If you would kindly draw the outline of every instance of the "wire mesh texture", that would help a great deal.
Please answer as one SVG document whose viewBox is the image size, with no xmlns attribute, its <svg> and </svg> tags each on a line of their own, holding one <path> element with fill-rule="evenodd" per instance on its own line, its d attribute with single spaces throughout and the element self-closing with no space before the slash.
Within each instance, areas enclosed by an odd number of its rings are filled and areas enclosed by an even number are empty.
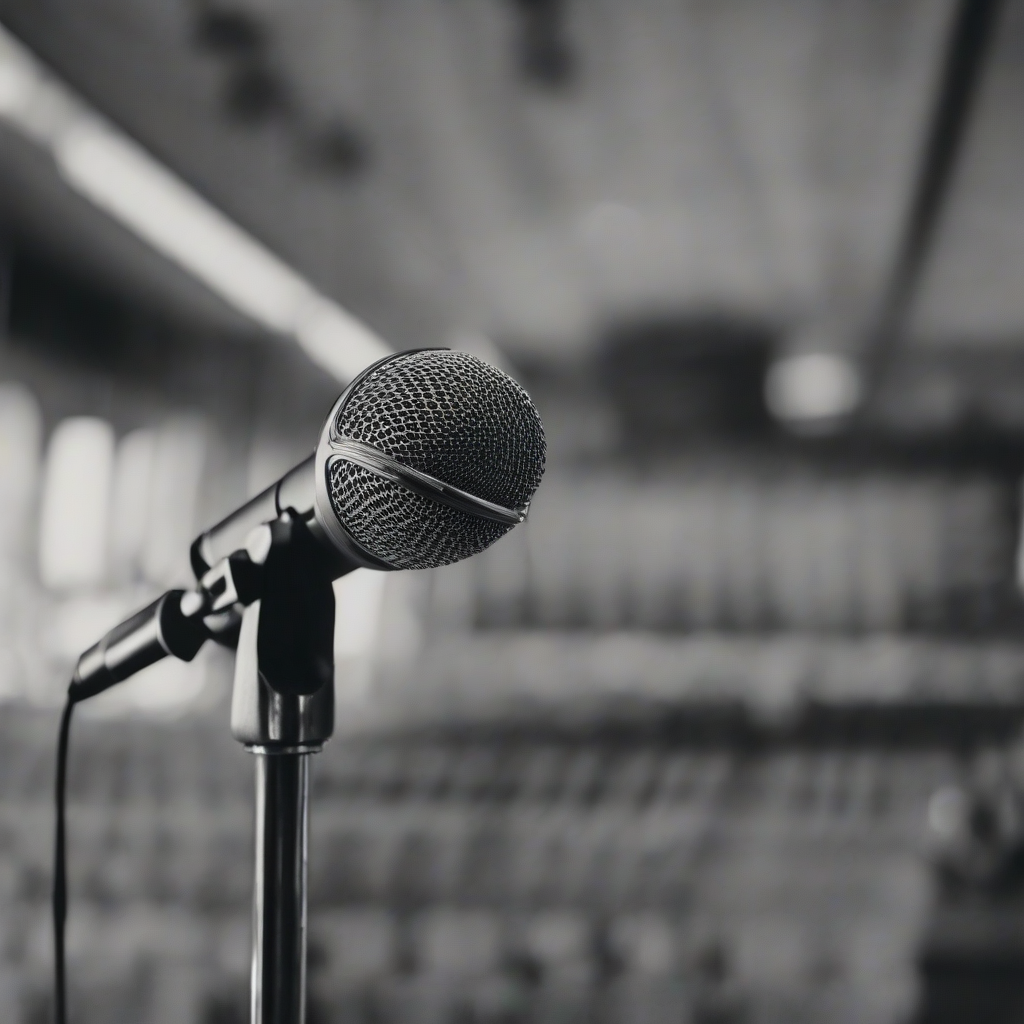
<svg viewBox="0 0 1024 1024">
<path fill-rule="evenodd" d="M 507 375 L 470 354 L 448 351 L 428 350 L 398 357 L 373 371 L 355 390 L 338 414 L 336 428 L 339 436 L 367 443 L 410 466 L 484 500 L 515 509 L 529 502 L 540 483 L 545 461 L 545 439 L 540 419 L 526 392 Z M 340 521 L 368 551 L 396 568 L 427 568 L 445 565 L 475 555 L 507 532 L 511 527 L 458 510 L 420 496 L 361 467 L 339 459 L 329 470 L 330 501 Z"/>
</svg>

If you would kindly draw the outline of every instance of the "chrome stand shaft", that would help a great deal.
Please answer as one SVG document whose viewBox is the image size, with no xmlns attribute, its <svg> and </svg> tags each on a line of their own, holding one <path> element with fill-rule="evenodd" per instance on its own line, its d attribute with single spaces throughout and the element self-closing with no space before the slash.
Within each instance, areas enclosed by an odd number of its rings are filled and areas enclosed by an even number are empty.
<svg viewBox="0 0 1024 1024">
<path fill-rule="evenodd" d="M 306 1017 L 307 871 L 309 786 L 309 753 L 283 753 L 256 751 L 256 812 L 255 879 L 253 905 L 253 942 L 251 992 L 251 1024 L 303 1024 Z"/>
</svg>

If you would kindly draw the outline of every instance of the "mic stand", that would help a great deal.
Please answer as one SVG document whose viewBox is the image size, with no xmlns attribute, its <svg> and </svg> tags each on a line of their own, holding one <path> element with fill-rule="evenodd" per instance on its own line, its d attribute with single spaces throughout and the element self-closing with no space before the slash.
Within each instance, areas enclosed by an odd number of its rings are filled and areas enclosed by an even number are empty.
<svg viewBox="0 0 1024 1024">
<path fill-rule="evenodd" d="M 251 984 L 251 1024 L 304 1024 L 306 1009 L 307 886 L 309 760 L 332 735 L 334 723 L 333 655 L 334 595 L 322 555 L 302 522 L 287 513 L 270 526 L 272 540 L 261 574 L 261 598 L 245 607 L 239 635 L 231 710 L 231 733 L 255 755 L 255 863 Z"/>
</svg>

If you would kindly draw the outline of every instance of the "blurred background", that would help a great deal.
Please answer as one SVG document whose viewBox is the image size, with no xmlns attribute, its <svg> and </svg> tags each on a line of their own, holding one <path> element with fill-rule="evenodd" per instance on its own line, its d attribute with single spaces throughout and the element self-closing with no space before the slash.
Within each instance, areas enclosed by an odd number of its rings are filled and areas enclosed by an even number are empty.
<svg viewBox="0 0 1024 1024">
<path fill-rule="evenodd" d="M 549 435 L 549 470 L 526 524 L 479 558 L 430 573 L 354 573 L 337 584 L 337 736 L 313 762 L 310 1024 L 677 1024 L 1024 1022 L 1024 611 L 1017 589 L 1024 408 L 1024 0 L 391 0 L 0 0 L 0 1019 L 21 1024 L 51 1021 L 49 908 L 52 768 L 59 705 L 77 654 L 127 613 L 188 578 L 192 537 L 308 454 L 334 397 L 360 368 L 389 350 L 447 344 L 501 364 L 536 397 Z M 71 1009 L 77 1023 L 238 1024 L 247 1020 L 253 763 L 227 731 L 232 653 L 212 645 L 191 666 L 163 663 L 82 708 L 71 751 Z"/>
</svg>

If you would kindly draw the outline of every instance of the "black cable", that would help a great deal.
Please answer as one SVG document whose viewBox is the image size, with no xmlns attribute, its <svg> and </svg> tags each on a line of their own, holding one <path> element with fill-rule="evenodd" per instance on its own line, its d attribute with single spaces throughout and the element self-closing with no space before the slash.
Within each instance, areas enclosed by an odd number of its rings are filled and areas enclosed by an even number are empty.
<svg viewBox="0 0 1024 1024">
<path fill-rule="evenodd" d="M 55 793 L 56 816 L 52 902 L 54 937 L 55 1024 L 66 1024 L 65 930 L 67 910 L 66 845 L 66 793 L 67 761 L 71 720 L 75 701 L 69 693 L 61 718 L 57 747 Z"/>
</svg>

